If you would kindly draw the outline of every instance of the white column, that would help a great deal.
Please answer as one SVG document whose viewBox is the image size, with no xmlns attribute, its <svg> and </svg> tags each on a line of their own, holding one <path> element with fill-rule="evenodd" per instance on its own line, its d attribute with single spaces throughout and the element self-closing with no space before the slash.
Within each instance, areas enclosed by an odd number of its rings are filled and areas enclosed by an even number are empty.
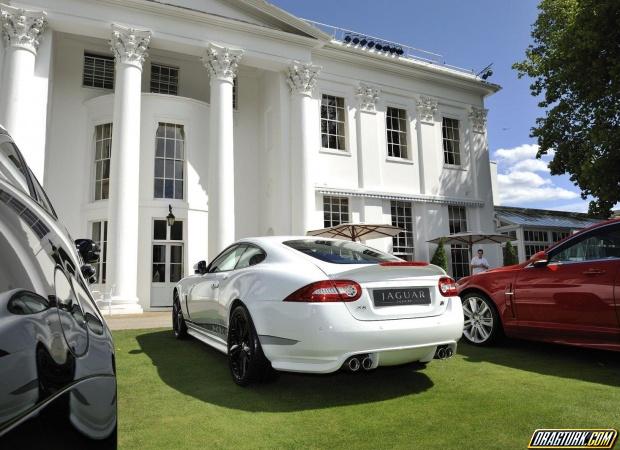
<svg viewBox="0 0 620 450">
<path fill-rule="evenodd" d="M 376 106 L 380 93 L 379 88 L 362 83 L 356 88 L 356 94 L 359 100 L 359 105 L 357 117 L 357 139 L 358 175 L 359 179 L 358 184 L 360 188 L 380 188 L 382 184 L 381 171 L 381 157 L 385 154 L 385 150 L 379 148 L 379 129 L 384 129 L 377 124 Z"/>
<path fill-rule="evenodd" d="M 222 250 L 235 241 L 234 145 L 233 132 L 233 82 L 236 75 L 239 60 L 243 54 L 243 50 L 226 48 L 210 43 L 202 60 L 210 75 L 210 140 L 208 164 L 208 251 L 210 261 Z"/>
<path fill-rule="evenodd" d="M 131 29 L 113 25 L 111 45 L 116 61 L 115 93 L 114 100 L 109 210 L 108 283 L 113 289 L 113 303 L 118 312 L 142 312 L 137 297 L 138 234 L 139 204 L 139 187 L 141 88 L 142 67 L 151 35 L 149 31 Z"/>
<path fill-rule="evenodd" d="M 314 126 L 312 92 L 315 86 L 321 67 L 307 63 L 301 63 L 295 60 L 289 67 L 287 80 L 291 89 L 291 143 L 290 147 L 291 161 L 291 194 L 292 234 L 305 235 L 307 231 L 318 226 L 313 220 L 316 215 L 316 197 L 313 176 L 313 154 L 318 148 L 318 140 L 319 128 Z M 315 111 L 315 116 L 319 112 Z"/>
<path fill-rule="evenodd" d="M 35 60 L 41 37 L 47 23 L 45 12 L 26 10 L 0 4 L 0 24 L 4 41 L 6 46 L 4 57 L 2 84 L 0 92 L 0 122 L 13 137 L 36 176 L 42 181 L 44 162 L 44 147 L 39 145 L 37 149 L 30 145 L 32 136 L 41 130 L 32 130 L 31 110 L 33 102 L 40 100 L 32 97 L 32 92 L 34 85 Z"/>
<path fill-rule="evenodd" d="M 443 169 L 443 151 L 440 146 L 436 147 L 435 130 L 435 114 L 438 108 L 438 101 L 432 97 L 420 96 L 416 102 L 417 109 L 419 168 L 420 190 L 421 194 L 436 195 L 438 190 L 438 185 L 441 173 Z"/>
</svg>

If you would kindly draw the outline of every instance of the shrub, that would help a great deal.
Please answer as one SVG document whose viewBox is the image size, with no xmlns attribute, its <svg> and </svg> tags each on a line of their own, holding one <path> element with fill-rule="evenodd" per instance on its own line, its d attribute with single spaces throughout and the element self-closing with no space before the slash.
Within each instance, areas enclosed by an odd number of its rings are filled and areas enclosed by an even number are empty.
<svg viewBox="0 0 620 450">
<path fill-rule="evenodd" d="M 446 271 L 448 270 L 448 262 L 447 257 L 444 246 L 444 241 L 445 240 L 441 239 L 438 244 L 437 248 L 431 260 L 431 264 L 437 265 L 442 268 Z"/>
<path fill-rule="evenodd" d="M 518 264 L 518 258 L 515 247 L 508 241 L 503 249 L 503 260 L 504 266 L 515 265 L 513 264 Z"/>
</svg>

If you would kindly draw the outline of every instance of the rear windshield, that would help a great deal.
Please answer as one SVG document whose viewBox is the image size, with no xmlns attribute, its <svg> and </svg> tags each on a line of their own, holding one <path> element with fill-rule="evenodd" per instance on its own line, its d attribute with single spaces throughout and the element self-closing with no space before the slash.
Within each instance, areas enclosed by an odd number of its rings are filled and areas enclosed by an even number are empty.
<svg viewBox="0 0 620 450">
<path fill-rule="evenodd" d="M 369 264 L 378 263 L 386 261 L 400 261 L 400 259 L 388 254 L 352 241 L 339 241 L 323 240 L 305 239 L 303 240 L 297 240 L 285 241 L 284 245 L 323 261 L 338 264 Z"/>
</svg>

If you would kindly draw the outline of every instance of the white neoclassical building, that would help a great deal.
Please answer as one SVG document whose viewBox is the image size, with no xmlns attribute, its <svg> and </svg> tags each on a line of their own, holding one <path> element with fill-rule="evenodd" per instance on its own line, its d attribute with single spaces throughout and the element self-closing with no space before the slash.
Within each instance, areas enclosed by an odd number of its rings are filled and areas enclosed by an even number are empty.
<svg viewBox="0 0 620 450">
<path fill-rule="evenodd" d="M 255 235 L 296 234 L 344 222 L 393 223 L 407 230 L 396 238 L 371 241 L 371 245 L 411 259 L 429 260 L 435 248 L 426 241 L 440 235 L 465 230 L 494 231 L 492 192 L 486 133 L 485 97 L 500 89 L 472 73 L 444 64 L 439 56 L 373 37 L 304 21 L 262 0 L 30 0 L 0 4 L 4 46 L 0 51 L 0 122 L 11 132 L 74 237 L 93 237 L 105 249 L 94 290 L 110 299 L 115 311 L 131 312 L 171 305 L 171 288 L 181 276 L 191 273 L 194 262 L 210 258 L 238 238 Z M 458 276 L 467 272 L 467 249 L 448 248 L 451 273 Z M 177 221 L 170 228 L 165 221 L 170 208 Z M 490 252 L 491 264 L 499 264 L 496 252 Z"/>
</svg>

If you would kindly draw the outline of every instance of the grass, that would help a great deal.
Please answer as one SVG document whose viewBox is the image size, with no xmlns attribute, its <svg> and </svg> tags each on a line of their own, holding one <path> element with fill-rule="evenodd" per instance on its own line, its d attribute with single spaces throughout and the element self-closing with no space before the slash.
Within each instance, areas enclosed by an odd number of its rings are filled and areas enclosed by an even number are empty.
<svg viewBox="0 0 620 450">
<path fill-rule="evenodd" d="M 509 341 L 496 348 L 479 348 L 460 343 L 458 355 L 448 361 L 433 361 L 426 369 L 416 372 L 407 367 L 381 368 L 373 372 L 358 374 L 339 373 L 326 376 L 283 374 L 273 383 L 245 388 L 238 387 L 231 382 L 225 356 L 194 340 L 175 341 L 170 330 L 128 330 L 114 333 L 117 352 L 119 413 L 119 448 L 414 448 L 525 448 L 534 429 L 549 427 L 620 427 L 620 355 L 616 354 L 534 343 Z"/>
</svg>

